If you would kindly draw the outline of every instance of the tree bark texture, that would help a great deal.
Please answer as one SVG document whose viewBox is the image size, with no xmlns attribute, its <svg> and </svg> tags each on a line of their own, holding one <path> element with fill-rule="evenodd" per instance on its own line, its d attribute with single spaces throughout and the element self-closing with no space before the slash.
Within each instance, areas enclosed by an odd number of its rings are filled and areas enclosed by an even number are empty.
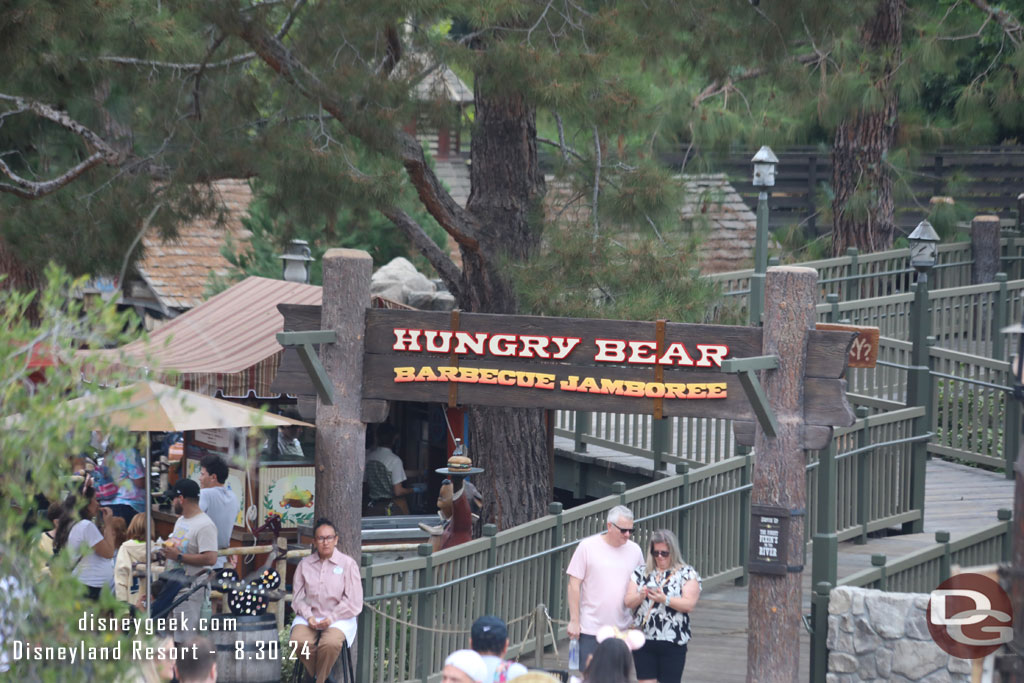
<svg viewBox="0 0 1024 683">
<path fill-rule="evenodd" d="M 988 215 L 981 215 L 974 218 L 971 224 L 971 240 L 973 260 L 972 275 L 972 284 L 980 284 L 993 282 L 996 274 L 1000 269 L 1001 262 L 1000 221 L 998 216 Z"/>
<path fill-rule="evenodd" d="M 361 550 L 362 485 L 365 462 L 365 425 L 361 420 L 363 347 L 365 310 L 370 298 L 370 281 L 373 263 L 369 253 L 348 249 L 331 249 L 324 254 L 321 329 L 334 330 L 337 335 L 336 343 L 320 345 L 320 359 L 333 384 L 335 402 L 328 406 L 317 400 L 315 462 L 315 518 L 326 517 L 335 525 L 339 537 L 337 549 L 360 562 Z"/>
<path fill-rule="evenodd" d="M 832 255 L 843 255 L 848 247 L 855 247 L 866 253 L 891 248 L 895 231 L 893 185 L 885 157 L 895 140 L 898 118 L 897 94 L 892 83 L 892 75 L 901 58 L 902 16 L 905 8 L 904 0 L 879 0 L 875 15 L 868 20 L 861 33 L 864 50 L 882 60 L 881 70 L 874 74 L 873 86 L 880 91 L 882 103 L 878 109 L 860 109 L 843 121 L 836 130 L 832 150 L 833 220 Z"/>
<path fill-rule="evenodd" d="M 791 511 L 787 553 L 789 565 L 802 565 L 806 501 L 805 458 L 803 449 L 804 417 L 804 380 L 808 334 L 815 327 L 816 270 L 799 267 L 774 267 L 768 269 L 766 279 L 765 316 L 762 354 L 778 356 L 780 366 L 775 370 L 761 372 L 761 382 L 779 426 L 777 437 L 769 438 L 759 426 L 756 431 L 751 503 L 779 506 Z M 747 681 L 761 683 L 796 683 L 799 671 L 802 571 L 793 571 L 780 575 L 751 573 L 748 602 L 749 634 L 747 660 Z"/>
<path fill-rule="evenodd" d="M 519 94 L 492 86 L 496 75 L 478 72 L 475 79 L 475 122 L 471 146 L 471 193 L 466 206 L 479 225 L 476 244 L 460 243 L 463 268 L 459 302 L 464 311 L 515 314 L 518 307 L 513 285 L 504 270 L 507 261 L 514 263 L 529 257 L 537 248 L 540 237 L 539 209 L 544 192 L 544 180 L 538 164 L 535 107 Z M 524 410 L 474 407 L 469 410 L 469 456 L 486 470 L 478 479 L 485 500 L 484 521 L 495 523 L 502 530 L 544 515 L 551 495 L 543 411 L 538 409 Z"/>
</svg>

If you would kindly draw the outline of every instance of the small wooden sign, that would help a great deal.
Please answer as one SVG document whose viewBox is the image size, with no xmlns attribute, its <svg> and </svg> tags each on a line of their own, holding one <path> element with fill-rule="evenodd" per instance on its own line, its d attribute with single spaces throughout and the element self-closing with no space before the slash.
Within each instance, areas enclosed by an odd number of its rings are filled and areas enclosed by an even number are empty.
<svg viewBox="0 0 1024 683">
<path fill-rule="evenodd" d="M 817 323 L 816 330 L 849 331 L 856 332 L 857 336 L 853 341 L 848 352 L 848 368 L 875 368 L 878 355 L 879 339 L 880 332 L 878 327 L 860 326 L 826 323 Z"/>
<path fill-rule="evenodd" d="M 789 566 L 788 549 L 790 510 L 777 506 L 753 504 L 751 508 L 751 533 L 749 546 L 748 569 L 751 573 L 774 574 L 786 574 Z"/>
</svg>

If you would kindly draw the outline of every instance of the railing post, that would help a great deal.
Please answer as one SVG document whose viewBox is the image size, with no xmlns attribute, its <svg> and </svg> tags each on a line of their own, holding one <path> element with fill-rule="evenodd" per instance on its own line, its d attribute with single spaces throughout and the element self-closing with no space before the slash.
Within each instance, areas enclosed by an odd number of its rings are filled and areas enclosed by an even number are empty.
<svg viewBox="0 0 1024 683">
<path fill-rule="evenodd" d="M 935 339 L 927 335 L 931 325 L 926 277 L 922 277 L 916 286 L 914 305 L 911 314 L 911 331 L 913 346 L 911 353 L 911 368 L 908 372 L 907 406 L 922 406 L 925 410 L 922 417 L 915 419 L 914 428 L 915 436 L 923 435 L 932 429 L 932 407 L 933 400 L 930 369 L 930 348 Z M 921 514 L 917 520 L 904 523 L 902 528 L 904 533 L 923 533 L 926 473 L 928 449 L 925 440 L 911 444 L 911 509 L 919 510 Z"/>
<path fill-rule="evenodd" d="M 739 537 L 739 561 L 743 571 L 742 575 L 735 580 L 735 586 L 747 586 L 749 579 L 747 561 L 749 549 L 750 521 L 750 503 L 751 493 L 749 489 L 741 492 L 739 497 L 740 501 L 739 518 L 740 522 Z M 737 456 L 745 458 L 740 474 L 740 486 L 746 486 L 751 483 L 751 472 L 753 460 L 750 447 L 737 447 Z M 688 495 L 689 476 L 687 472 L 684 482 L 684 495 Z M 681 531 L 686 519 L 683 515 L 680 524 Z"/>
<path fill-rule="evenodd" d="M 487 553 L 487 564 L 490 569 L 497 565 L 497 543 L 496 538 L 497 528 L 495 524 L 489 523 L 482 526 L 482 533 L 484 537 L 489 538 L 489 545 Z M 484 614 L 490 615 L 494 615 L 494 610 L 497 573 L 488 573 L 485 577 L 485 581 Z"/>
<path fill-rule="evenodd" d="M 996 274 L 994 279 L 1000 286 L 994 303 L 992 323 L 990 333 L 990 338 L 992 342 L 992 358 L 998 360 L 1004 360 L 1005 352 L 1005 336 L 1002 329 L 1008 325 L 1007 319 L 1008 315 L 1008 304 L 1007 273 L 1001 272 Z"/>
<path fill-rule="evenodd" d="M 847 286 L 843 288 L 843 299 L 848 301 L 861 298 L 860 293 L 861 288 L 859 262 L 859 249 L 855 247 L 848 247 L 845 254 L 849 257 L 850 261 L 848 268 L 848 280 L 846 280 Z M 850 286 L 851 282 L 854 289 L 851 297 Z"/>
<path fill-rule="evenodd" d="M 625 483 L 620 481 L 616 481 L 611 484 L 611 489 L 613 493 L 619 495 L 619 504 L 626 505 L 626 492 L 627 488 Z"/>
<path fill-rule="evenodd" d="M 811 614 L 812 638 L 810 668 L 810 683 L 825 683 L 827 679 L 827 671 L 828 649 L 827 645 L 828 625 L 828 611 L 832 584 L 825 582 L 819 582 L 814 585 L 811 601 Z"/>
<path fill-rule="evenodd" d="M 1011 563 L 1013 559 L 1014 526 L 1012 520 L 1012 510 L 1004 508 L 997 511 L 997 519 L 1006 523 L 1006 530 L 1003 536 L 1001 551 L 1001 559 L 1002 563 L 1007 564 Z"/>
<path fill-rule="evenodd" d="M 826 294 L 826 302 L 831 306 L 828 315 L 828 322 L 833 323 L 837 322 L 839 318 L 839 295 L 835 293 Z"/>
<path fill-rule="evenodd" d="M 553 619 L 560 619 L 562 590 L 561 587 L 561 578 L 563 574 L 561 560 L 563 553 L 559 551 L 549 554 L 549 571 L 548 604 L 550 608 L 550 614 Z M 560 547 L 564 541 L 563 505 L 559 502 L 550 502 L 548 512 L 555 517 L 551 535 L 551 548 Z"/>
<path fill-rule="evenodd" d="M 823 583 L 835 585 L 837 580 L 838 545 L 837 534 L 837 500 L 836 443 L 834 438 L 825 449 L 820 450 L 817 471 L 817 527 L 813 536 L 812 555 L 812 585 L 817 586 Z"/>
<path fill-rule="evenodd" d="M 653 462 L 653 471 L 656 472 L 666 469 L 667 463 L 664 462 L 663 457 L 664 453 L 668 450 L 668 445 L 670 441 L 670 418 L 657 419 L 652 418 L 652 438 L 651 442 Z"/>
<path fill-rule="evenodd" d="M 1004 394 L 1004 426 L 1003 431 L 1004 475 L 1007 480 L 1014 480 L 1014 467 L 1020 450 L 1022 415 L 1022 402 L 1015 399 L 1010 391 Z"/>
<path fill-rule="evenodd" d="M 888 583 L 886 567 L 887 558 L 885 554 L 878 553 L 871 556 L 871 565 L 879 568 L 880 573 L 879 586 L 879 590 L 886 591 L 888 588 Z"/>
<path fill-rule="evenodd" d="M 856 407 L 856 417 L 863 422 L 857 433 L 856 442 L 856 448 L 859 452 L 857 456 L 856 469 L 857 493 L 857 523 L 861 529 L 861 533 L 855 540 L 855 544 L 862 545 L 867 544 L 868 534 L 868 524 L 870 520 L 869 509 L 869 484 L 867 474 L 867 459 L 871 451 L 862 450 L 870 444 L 870 428 L 869 409 L 864 406 Z"/>
<path fill-rule="evenodd" d="M 286 577 L 287 563 L 286 557 L 287 549 L 287 540 L 282 537 L 277 537 L 276 542 L 279 560 L 278 558 L 275 568 L 282 580 Z M 285 601 L 283 598 L 276 603 L 276 614 L 277 626 L 279 633 L 284 627 L 285 607 L 286 609 Z"/>
<path fill-rule="evenodd" d="M 357 661 L 358 681 L 369 681 L 373 680 L 371 668 L 374 659 L 372 655 L 373 635 L 369 626 L 371 619 L 371 614 L 370 610 L 363 608 L 357 618 Z M 361 564 L 363 568 L 363 591 L 364 601 L 373 594 L 373 566 L 374 558 L 371 553 L 362 553 L 361 558 Z"/>
<path fill-rule="evenodd" d="M 587 448 L 587 444 L 584 440 L 584 435 L 589 434 L 590 430 L 591 415 L 590 411 L 576 411 L 574 423 L 574 452 L 586 452 Z"/>
<path fill-rule="evenodd" d="M 418 665 L 418 676 L 421 683 L 427 683 L 433 667 L 434 646 L 433 642 L 434 612 L 433 608 L 434 596 L 432 592 L 427 591 L 418 594 L 417 618 L 416 623 L 419 630 L 417 641 Z M 417 549 L 417 554 L 424 559 L 424 567 L 420 571 L 420 577 L 418 587 L 423 588 L 433 586 L 433 579 L 432 544 L 420 544 Z"/>
<path fill-rule="evenodd" d="M 538 604 L 535 609 L 534 617 L 535 633 L 534 631 L 535 641 L 535 648 L 534 646 L 535 659 L 534 666 L 538 669 L 543 667 L 544 638 L 546 623 L 546 609 L 544 604 Z"/>
<path fill-rule="evenodd" d="M 940 582 L 948 579 L 951 574 L 951 564 L 950 535 L 949 531 L 936 531 L 934 536 L 936 542 L 943 545 L 943 554 L 940 559 Z"/>
</svg>

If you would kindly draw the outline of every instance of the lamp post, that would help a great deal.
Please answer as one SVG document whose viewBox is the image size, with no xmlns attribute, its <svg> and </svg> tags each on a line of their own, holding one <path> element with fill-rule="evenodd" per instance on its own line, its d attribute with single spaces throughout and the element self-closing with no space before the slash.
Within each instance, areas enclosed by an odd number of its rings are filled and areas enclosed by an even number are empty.
<svg viewBox="0 0 1024 683">
<path fill-rule="evenodd" d="M 311 250 L 306 240 L 292 239 L 289 244 L 284 254 L 279 256 L 282 261 L 282 278 L 287 281 L 308 284 L 310 280 L 310 264 L 314 259 L 311 255 Z"/>
<path fill-rule="evenodd" d="M 933 227 L 927 220 L 922 220 L 908 237 L 910 244 L 910 265 L 918 272 L 911 325 L 911 334 L 914 344 L 912 365 L 927 365 L 927 350 L 924 341 L 931 332 L 931 325 L 928 296 L 928 274 L 935 265 L 937 253 L 937 246 L 940 239 Z"/>
<path fill-rule="evenodd" d="M 927 220 L 921 222 L 909 236 L 910 245 L 910 264 L 918 273 L 910 319 L 911 360 L 907 380 L 907 406 L 922 406 L 925 410 L 924 415 L 914 420 L 914 431 L 916 435 L 926 434 L 932 427 L 932 383 L 930 361 L 929 336 L 931 332 L 931 316 L 928 292 L 928 273 L 935 266 L 939 236 Z M 927 455 L 927 442 L 915 442 L 911 448 L 911 460 L 910 493 L 912 509 L 921 511 L 921 518 L 904 523 L 902 530 L 906 533 L 922 533 L 923 529 L 926 483 Z"/>
<path fill-rule="evenodd" d="M 756 218 L 756 235 L 754 257 L 754 272 L 751 277 L 749 302 L 748 307 L 750 325 L 760 325 L 764 307 L 765 277 L 767 266 L 767 256 L 769 227 L 768 223 L 769 215 L 768 201 L 770 189 L 759 190 Z M 775 183 L 775 167 L 779 160 L 769 146 L 762 146 L 751 160 L 754 166 L 752 185 L 761 188 L 772 188 Z"/>
<path fill-rule="evenodd" d="M 1024 460 L 1020 452 L 1022 426 L 1021 415 L 1021 405 L 1024 401 L 1024 320 L 1020 323 L 1003 329 L 1002 333 L 1018 335 L 1017 353 L 1011 365 L 1013 388 L 1012 398 L 1008 396 L 1006 410 L 1007 414 L 1006 431 L 1017 438 L 1006 438 L 1003 446 L 1008 449 L 1016 445 L 1015 461 L 1012 467 L 1015 481 L 1013 518 L 1012 563 L 1010 567 L 1001 566 L 1000 573 L 1004 587 L 1008 589 L 1013 607 L 1014 639 L 1008 646 L 1009 654 L 1000 657 L 996 668 L 1010 675 L 1005 679 L 1013 683 L 1024 681 L 1024 629 L 1020 626 L 1024 621 L 1024 576 L 1021 571 L 1024 566 Z M 1007 457 L 1007 469 L 1012 460 Z"/>
</svg>

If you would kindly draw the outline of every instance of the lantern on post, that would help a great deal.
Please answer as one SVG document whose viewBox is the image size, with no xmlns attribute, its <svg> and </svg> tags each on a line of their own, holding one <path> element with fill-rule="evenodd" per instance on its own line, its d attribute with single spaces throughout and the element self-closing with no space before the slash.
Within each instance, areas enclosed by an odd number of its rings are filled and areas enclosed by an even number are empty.
<svg viewBox="0 0 1024 683">
<path fill-rule="evenodd" d="M 279 256 L 282 261 L 282 276 L 285 281 L 309 284 L 310 279 L 310 264 L 314 259 L 311 255 L 311 250 L 306 240 L 292 239 L 289 244 L 284 254 Z"/>
<path fill-rule="evenodd" d="M 767 256 L 769 224 L 768 189 L 761 189 L 758 196 L 754 261 L 754 272 L 751 278 L 750 295 L 748 306 L 750 325 L 759 325 L 764 307 L 765 275 L 767 267 Z M 778 159 L 769 146 L 762 146 L 751 160 L 754 166 L 752 185 L 759 188 L 772 188 L 775 183 L 775 169 Z"/>
<path fill-rule="evenodd" d="M 937 246 L 940 238 L 929 221 L 923 219 L 908 237 L 910 244 L 910 264 L 919 274 L 919 282 L 926 281 L 928 272 L 934 267 L 937 256 Z"/>
</svg>

